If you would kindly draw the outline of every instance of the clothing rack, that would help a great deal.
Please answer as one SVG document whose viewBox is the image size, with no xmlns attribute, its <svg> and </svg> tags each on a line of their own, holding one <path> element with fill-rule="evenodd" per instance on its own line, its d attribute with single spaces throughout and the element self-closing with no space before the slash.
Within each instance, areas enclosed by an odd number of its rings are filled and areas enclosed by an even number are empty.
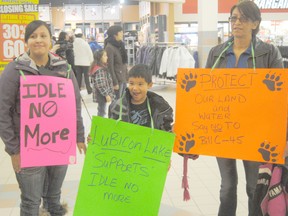
<svg viewBox="0 0 288 216">
<path fill-rule="evenodd" d="M 158 45 L 162 46 L 166 46 L 175 44 L 176 45 L 183 45 L 185 46 L 186 44 L 182 42 L 147 42 L 145 43 L 141 43 L 140 46 L 148 46 L 152 45 L 153 46 L 157 45 L 160 46 Z"/>
<path fill-rule="evenodd" d="M 142 43 L 140 49 L 145 46 L 150 47 L 163 47 L 167 48 L 171 46 L 176 46 L 183 45 L 183 43 L 175 42 L 149 42 L 145 43 Z M 153 76 L 152 75 L 153 82 L 154 84 L 159 85 L 166 85 L 168 83 L 175 83 L 175 81 L 166 79 L 166 77 L 159 77 L 159 73 L 158 75 L 157 73 L 160 68 L 156 66 L 159 69 L 157 70 L 156 68 L 156 75 L 154 70 L 155 68 L 153 64 L 153 70 L 152 68 Z M 157 63 L 161 63 L 161 59 L 160 61 L 158 60 L 159 62 Z M 162 49 L 162 55 L 164 51 Z M 155 57 L 156 59 L 157 57 L 157 53 Z M 152 65 L 147 64 L 150 66 Z M 154 55 L 154 54 L 155 53 L 151 54 Z M 157 60 L 158 59 L 154 60 L 157 61 Z M 145 61 L 144 63 L 146 63 Z M 157 64 L 155 61 L 155 63 Z"/>
<path fill-rule="evenodd" d="M 176 71 L 179 66 L 181 61 L 185 63 L 186 67 L 195 67 L 194 62 L 195 62 L 192 51 L 190 46 L 182 42 L 150 42 L 146 43 L 142 43 L 138 53 L 137 54 L 137 63 L 142 63 L 148 65 L 152 72 L 153 78 L 153 83 L 160 85 L 165 85 L 168 83 L 176 84 L 176 77 L 177 71 Z M 174 65 L 172 61 L 172 63 L 166 60 L 170 58 L 174 59 L 175 52 L 180 52 L 177 54 L 184 56 L 183 60 L 179 60 L 177 57 Z M 177 50 L 173 51 L 173 48 L 181 48 L 181 50 Z M 163 55 L 165 53 L 165 60 L 163 63 Z M 168 48 L 172 48 L 172 51 L 167 50 Z M 184 52 L 182 47 L 185 47 Z M 172 56 L 170 56 L 171 51 L 172 52 Z M 191 61 L 187 61 L 188 58 Z M 192 63 L 187 64 L 187 62 Z M 166 63 L 168 64 L 166 68 Z M 195 48 L 195 46 L 192 47 Z"/>
</svg>

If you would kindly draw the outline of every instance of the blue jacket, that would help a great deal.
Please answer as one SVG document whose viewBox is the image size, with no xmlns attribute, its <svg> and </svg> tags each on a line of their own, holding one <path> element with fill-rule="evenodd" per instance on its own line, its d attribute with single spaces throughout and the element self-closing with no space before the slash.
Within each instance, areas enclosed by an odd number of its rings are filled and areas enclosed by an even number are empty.
<svg viewBox="0 0 288 216">
<path fill-rule="evenodd" d="M 101 47 L 96 41 L 91 41 L 90 43 L 89 41 L 89 45 L 93 53 L 93 55 L 95 51 L 101 49 L 102 49 L 102 45 Z"/>
</svg>

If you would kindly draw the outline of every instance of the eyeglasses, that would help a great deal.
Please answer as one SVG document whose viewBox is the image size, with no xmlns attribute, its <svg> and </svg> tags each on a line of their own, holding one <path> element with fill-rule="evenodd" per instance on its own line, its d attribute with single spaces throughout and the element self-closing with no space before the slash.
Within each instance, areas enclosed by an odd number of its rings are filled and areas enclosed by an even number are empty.
<svg viewBox="0 0 288 216">
<path fill-rule="evenodd" d="M 229 22 L 234 23 L 236 23 L 237 19 L 238 21 L 239 19 L 240 23 L 247 23 L 249 20 L 249 18 L 245 17 L 239 17 L 239 18 L 236 16 L 231 16 L 233 17 L 229 17 L 228 21 L 229 19 Z"/>
</svg>

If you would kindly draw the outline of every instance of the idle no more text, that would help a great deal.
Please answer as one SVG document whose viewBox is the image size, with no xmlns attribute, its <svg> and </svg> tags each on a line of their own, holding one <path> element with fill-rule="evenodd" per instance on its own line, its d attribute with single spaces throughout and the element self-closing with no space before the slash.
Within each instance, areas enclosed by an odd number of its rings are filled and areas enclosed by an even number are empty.
<svg viewBox="0 0 288 216">
<path fill-rule="evenodd" d="M 44 119 L 47 118 L 52 118 L 56 116 L 58 112 L 58 106 L 56 100 L 50 100 L 53 99 L 57 99 L 66 98 L 66 94 L 64 93 L 64 89 L 65 83 L 58 83 L 54 84 L 50 83 L 49 84 L 41 83 L 34 84 L 23 84 L 23 92 L 26 92 L 22 96 L 22 100 L 34 98 L 36 102 L 31 102 L 29 108 L 29 119 L 40 118 Z M 32 128 L 28 121 L 28 123 L 24 125 L 25 147 L 28 147 L 28 142 L 33 145 L 33 143 L 37 146 L 41 145 L 39 144 L 46 145 L 50 143 L 56 144 L 58 140 L 62 141 L 64 140 L 68 140 L 68 138 L 70 131 L 67 127 L 60 130 L 53 131 L 47 132 L 41 131 L 41 123 L 36 124 L 36 126 Z M 36 100 L 42 98 L 46 98 L 45 102 L 41 103 Z"/>
</svg>

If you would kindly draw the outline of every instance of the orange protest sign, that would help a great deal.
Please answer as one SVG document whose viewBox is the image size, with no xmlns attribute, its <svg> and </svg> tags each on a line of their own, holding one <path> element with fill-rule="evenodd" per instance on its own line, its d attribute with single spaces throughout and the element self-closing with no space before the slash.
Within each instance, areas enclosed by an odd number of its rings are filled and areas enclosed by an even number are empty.
<svg viewBox="0 0 288 216">
<path fill-rule="evenodd" d="M 25 28 L 27 24 L 34 20 L 38 19 L 38 6 L 39 0 L 26 0 L 4 1 L 0 0 L 0 46 L 4 48 L 0 50 L 0 74 L 4 69 L 6 65 L 25 51 L 25 44 L 24 40 Z"/>
<path fill-rule="evenodd" d="M 174 152 L 209 155 L 227 158 L 231 158 L 274 163 L 284 163 L 283 155 L 286 143 L 287 117 L 287 71 L 282 69 L 236 69 L 200 69 L 179 69 L 177 76 L 176 111 L 175 130 L 176 136 L 174 148 Z"/>
</svg>

